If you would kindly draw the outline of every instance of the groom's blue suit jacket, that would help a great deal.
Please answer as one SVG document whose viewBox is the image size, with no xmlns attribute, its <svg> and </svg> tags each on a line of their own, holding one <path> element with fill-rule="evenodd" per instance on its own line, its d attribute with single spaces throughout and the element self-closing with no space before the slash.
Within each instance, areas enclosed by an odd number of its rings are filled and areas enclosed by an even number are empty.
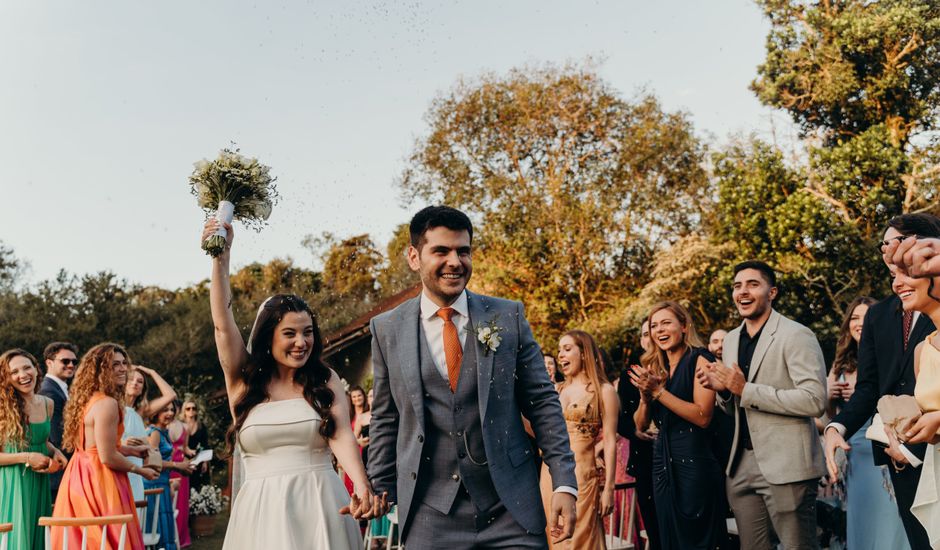
<svg viewBox="0 0 940 550">
<path fill-rule="evenodd" d="M 534 339 L 521 303 L 474 294 L 467 291 L 471 336 L 465 342 L 477 346 L 478 400 L 485 451 L 491 477 L 501 502 L 516 521 L 528 532 L 541 533 L 546 526 L 534 456 L 522 422 L 523 415 L 532 423 L 538 446 L 550 471 L 553 487 L 566 486 L 576 488 L 575 466 L 558 395 L 548 377 L 540 349 Z M 371 321 L 374 391 L 368 460 L 368 473 L 376 493 L 387 491 L 391 500 L 398 503 L 402 532 L 406 532 L 418 480 L 422 476 L 421 461 L 427 424 L 420 364 L 420 295 Z M 485 350 L 476 336 L 476 329 L 496 324 L 503 339 L 495 352 Z M 453 483 L 448 479 L 422 481 L 433 483 Z"/>
</svg>

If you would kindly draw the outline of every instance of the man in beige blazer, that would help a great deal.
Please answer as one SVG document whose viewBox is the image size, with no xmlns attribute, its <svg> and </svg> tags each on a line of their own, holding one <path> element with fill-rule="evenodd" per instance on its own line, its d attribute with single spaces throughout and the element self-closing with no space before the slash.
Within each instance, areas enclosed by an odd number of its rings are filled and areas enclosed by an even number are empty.
<svg viewBox="0 0 940 550">
<path fill-rule="evenodd" d="M 732 297 L 743 320 L 742 325 L 728 333 L 724 341 L 723 364 L 711 363 L 697 374 L 703 384 L 717 391 L 717 405 L 736 420 L 730 459 L 726 469 L 728 500 L 734 512 L 742 547 L 751 550 L 772 550 L 774 532 L 785 549 L 817 549 L 815 504 L 818 479 L 825 474 L 825 461 L 814 419 L 823 413 L 826 401 L 825 366 L 823 355 L 815 335 L 806 327 L 776 312 L 771 306 L 777 295 L 776 278 L 772 269 L 764 262 L 751 261 L 736 265 Z"/>
</svg>

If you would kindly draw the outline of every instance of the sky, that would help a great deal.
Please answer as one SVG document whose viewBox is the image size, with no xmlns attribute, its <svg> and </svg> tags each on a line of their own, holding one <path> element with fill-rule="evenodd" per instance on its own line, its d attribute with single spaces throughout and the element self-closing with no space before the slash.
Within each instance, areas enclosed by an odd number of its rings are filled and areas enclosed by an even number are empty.
<svg viewBox="0 0 940 550">
<path fill-rule="evenodd" d="M 505 74 L 514 67 L 596 60 L 598 73 L 628 100 L 644 90 L 655 93 L 667 111 L 686 110 L 702 138 L 720 144 L 734 135 L 753 133 L 767 137 L 787 123 L 781 114 L 760 105 L 748 87 L 763 57 L 768 24 L 755 3 L 746 0 L 495 1 L 424 2 L 410 1 L 170 1 L 148 3 L 119 1 L 53 2 L 0 2 L 0 205 L 0 240 L 29 265 L 29 282 L 53 277 L 60 269 L 79 274 L 108 270 L 133 282 L 175 289 L 208 277 L 210 263 L 198 245 L 204 215 L 189 192 L 188 177 L 196 160 L 213 157 L 232 142 L 273 169 L 282 199 L 261 233 L 236 229 L 233 265 L 289 256 L 302 266 L 316 267 L 317 259 L 301 244 L 305 236 L 329 231 L 341 237 L 369 232 L 381 247 L 422 203 L 408 203 L 396 183 L 417 140 L 428 130 L 424 116 L 431 102 L 463 79 L 471 81 L 483 73 Z"/>
</svg>

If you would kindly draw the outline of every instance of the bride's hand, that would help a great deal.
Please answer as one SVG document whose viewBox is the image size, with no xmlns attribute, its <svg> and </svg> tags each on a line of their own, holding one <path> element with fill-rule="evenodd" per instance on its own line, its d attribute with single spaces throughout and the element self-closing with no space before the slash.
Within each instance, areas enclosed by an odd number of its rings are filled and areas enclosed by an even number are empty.
<svg viewBox="0 0 940 550">
<path fill-rule="evenodd" d="M 937 437 L 940 432 L 940 411 L 923 413 L 906 431 L 905 434 L 908 443 L 932 443 Z"/>
<path fill-rule="evenodd" d="M 226 231 L 226 245 L 224 254 L 228 253 L 231 248 L 234 236 L 233 226 L 229 223 L 221 222 L 213 217 L 207 220 L 204 226 L 200 242 L 200 248 L 206 240 L 215 234 L 220 227 L 224 228 Z"/>
</svg>

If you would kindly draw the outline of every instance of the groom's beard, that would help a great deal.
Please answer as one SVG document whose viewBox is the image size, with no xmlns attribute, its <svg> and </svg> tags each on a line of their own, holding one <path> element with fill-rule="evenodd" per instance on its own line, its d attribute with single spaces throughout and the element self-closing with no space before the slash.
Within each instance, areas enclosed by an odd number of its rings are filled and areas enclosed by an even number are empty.
<svg viewBox="0 0 940 550">
<path fill-rule="evenodd" d="M 444 302 L 451 303 L 458 298 L 465 289 L 471 273 L 468 269 L 460 273 L 460 278 L 448 280 L 444 275 L 449 273 L 435 273 L 430 276 L 423 279 L 423 285 L 430 293 L 436 296 Z"/>
</svg>

